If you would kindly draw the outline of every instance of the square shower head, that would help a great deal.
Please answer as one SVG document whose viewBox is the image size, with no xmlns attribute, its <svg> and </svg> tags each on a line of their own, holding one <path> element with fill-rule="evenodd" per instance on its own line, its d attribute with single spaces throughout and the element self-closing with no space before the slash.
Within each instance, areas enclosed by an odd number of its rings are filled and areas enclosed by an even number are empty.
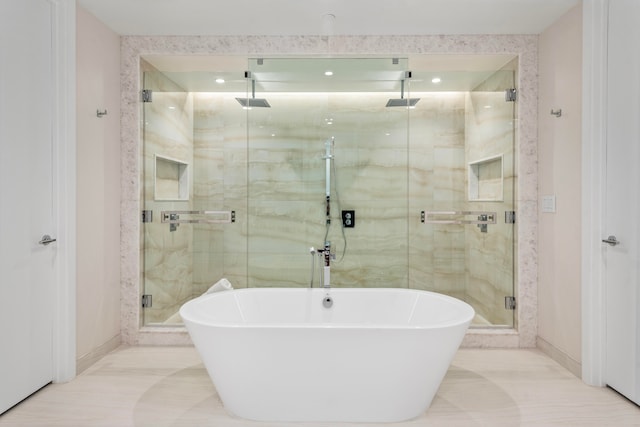
<svg viewBox="0 0 640 427">
<path fill-rule="evenodd" d="M 389 99 L 386 105 L 386 107 L 410 107 L 415 106 L 420 99 L 421 98 L 401 98 L 397 99 Z"/>
<path fill-rule="evenodd" d="M 269 103 L 266 99 L 256 98 L 236 98 L 237 101 L 244 107 L 254 107 L 269 108 L 271 107 Z"/>
</svg>

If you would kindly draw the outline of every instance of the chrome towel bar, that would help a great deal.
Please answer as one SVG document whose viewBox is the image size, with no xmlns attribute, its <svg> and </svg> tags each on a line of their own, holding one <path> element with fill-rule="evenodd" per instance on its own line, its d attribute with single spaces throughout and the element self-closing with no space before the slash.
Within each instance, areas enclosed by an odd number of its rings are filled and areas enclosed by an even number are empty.
<svg viewBox="0 0 640 427">
<path fill-rule="evenodd" d="M 421 223 L 440 224 L 476 224 L 480 225 L 493 224 L 497 224 L 496 217 L 497 217 L 496 212 L 484 211 L 421 211 Z M 474 216 L 477 218 L 475 219 L 451 218 L 454 217 L 462 217 L 464 216 Z"/>
<path fill-rule="evenodd" d="M 196 224 L 201 223 L 205 224 L 228 223 L 235 223 L 235 211 L 208 211 L 204 210 L 202 211 L 161 211 L 161 222 L 171 224 Z M 190 215 L 209 216 L 209 218 L 203 218 L 181 219 L 179 215 Z"/>
</svg>

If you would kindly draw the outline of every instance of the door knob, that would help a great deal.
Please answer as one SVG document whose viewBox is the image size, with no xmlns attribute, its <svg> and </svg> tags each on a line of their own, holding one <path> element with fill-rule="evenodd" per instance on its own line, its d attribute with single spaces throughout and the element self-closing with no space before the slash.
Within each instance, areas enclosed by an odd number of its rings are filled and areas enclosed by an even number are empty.
<svg viewBox="0 0 640 427">
<path fill-rule="evenodd" d="M 604 239 L 601 241 L 608 244 L 611 246 L 615 246 L 619 244 L 621 243 L 619 242 L 615 236 L 612 235 L 607 238 L 608 239 Z"/>
<path fill-rule="evenodd" d="M 47 245 L 56 241 L 58 239 L 53 238 L 47 234 L 46 233 L 38 243 L 42 245 Z"/>
</svg>

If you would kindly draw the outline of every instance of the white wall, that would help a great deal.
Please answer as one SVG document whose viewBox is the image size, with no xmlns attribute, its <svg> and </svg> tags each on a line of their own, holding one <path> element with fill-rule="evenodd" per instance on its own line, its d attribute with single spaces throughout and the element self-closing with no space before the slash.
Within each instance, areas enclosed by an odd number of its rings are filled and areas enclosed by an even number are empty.
<svg viewBox="0 0 640 427">
<path fill-rule="evenodd" d="M 538 183 L 539 236 L 538 247 L 538 346 L 574 373 L 580 376 L 581 350 L 581 192 L 581 147 L 582 19 L 582 7 L 578 5 L 545 30 L 539 37 L 539 56 Z M 556 213 L 546 213 L 542 211 L 543 196 L 556 195 Z M 562 117 L 556 117 L 549 113 L 551 109 L 562 109 Z"/>
<path fill-rule="evenodd" d="M 120 37 L 83 9 L 78 6 L 77 15 L 77 357 L 78 373 L 120 343 L 120 107 Z M 109 111 L 105 117 L 97 118 L 96 109 Z"/>
</svg>

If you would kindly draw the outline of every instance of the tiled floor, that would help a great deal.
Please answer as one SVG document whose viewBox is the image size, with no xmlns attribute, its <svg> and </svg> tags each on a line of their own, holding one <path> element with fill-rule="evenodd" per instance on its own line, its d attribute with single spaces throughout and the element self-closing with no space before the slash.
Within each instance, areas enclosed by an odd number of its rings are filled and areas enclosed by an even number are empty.
<svg viewBox="0 0 640 427">
<path fill-rule="evenodd" d="M 69 383 L 50 385 L 0 417 L 0 426 L 114 426 L 154 426 L 276 427 L 284 424 L 252 422 L 234 417 L 226 413 L 194 349 L 170 347 L 124 347 L 107 356 Z M 536 350 L 488 350 L 464 349 L 459 351 L 437 395 L 428 411 L 415 420 L 389 425 L 398 426 L 492 426 L 640 426 L 640 408 L 608 389 L 589 387 L 557 364 Z M 337 426 L 346 424 L 308 423 L 305 427 Z M 295 426 L 299 423 L 288 423 L 284 426 Z M 378 427 L 385 424 L 372 424 Z"/>
</svg>

